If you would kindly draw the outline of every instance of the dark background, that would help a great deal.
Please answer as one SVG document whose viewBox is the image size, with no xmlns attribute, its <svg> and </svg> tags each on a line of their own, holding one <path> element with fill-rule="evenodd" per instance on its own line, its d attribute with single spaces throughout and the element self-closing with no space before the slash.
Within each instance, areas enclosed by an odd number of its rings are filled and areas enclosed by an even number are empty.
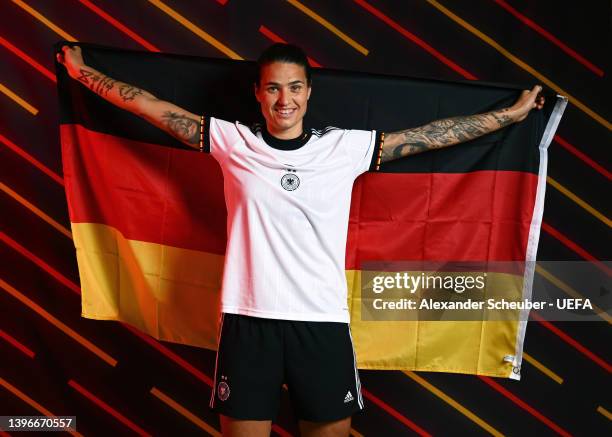
<svg viewBox="0 0 612 437">
<path fill-rule="evenodd" d="M 223 58 L 229 57 L 150 2 L 143 0 L 28 0 L 0 3 L 0 119 L 0 268 L 0 415 L 42 415 L 41 407 L 56 415 L 77 415 L 78 430 L 85 435 L 131 435 L 139 432 L 129 422 L 153 435 L 206 435 L 206 426 L 219 430 L 217 417 L 207 409 L 215 353 L 168 343 L 148 343 L 118 323 L 81 319 L 74 243 L 49 222 L 70 228 L 62 181 L 48 173 L 61 175 L 56 87 L 53 78 L 53 44 L 71 34 L 76 40 L 137 50 L 154 49 L 170 53 Z M 536 82 L 571 99 L 549 152 L 549 180 L 538 258 L 542 260 L 610 260 L 609 214 L 610 112 L 609 97 L 610 3 L 606 1 L 569 2 L 513 0 L 431 0 L 397 1 L 303 0 L 303 4 L 369 50 L 366 56 L 289 2 L 278 0 L 164 0 L 168 6 L 245 59 L 254 60 L 270 42 L 266 29 L 287 41 L 301 45 L 312 59 L 327 68 L 449 80 L 470 79 L 508 83 L 531 88 Z M 612 429 L 610 418 L 610 329 L 608 321 L 585 323 L 530 323 L 527 330 L 521 382 L 421 371 L 418 381 L 399 371 L 360 371 L 367 410 L 353 418 L 353 435 L 413 435 L 419 429 L 434 435 L 481 435 L 498 432 L 509 435 L 609 434 Z M 116 359 L 116 366 L 110 366 L 57 327 L 62 323 Z M 289 404 L 285 396 L 275 432 L 297 434 Z M 562 378 L 562 384 L 540 371 L 534 359 Z M 177 402 L 171 405 L 150 392 L 154 387 Z M 8 95 L 18 96 L 36 109 L 34 115 Z M 510 12 L 508 6 L 532 21 L 530 26 Z M 471 420 L 464 413 L 467 409 L 479 418 Z M 479 426 L 478 420 L 486 422 L 491 428 Z M 569 284 L 579 292 L 581 284 Z M 447 404 L 448 396 L 459 404 Z"/>
</svg>

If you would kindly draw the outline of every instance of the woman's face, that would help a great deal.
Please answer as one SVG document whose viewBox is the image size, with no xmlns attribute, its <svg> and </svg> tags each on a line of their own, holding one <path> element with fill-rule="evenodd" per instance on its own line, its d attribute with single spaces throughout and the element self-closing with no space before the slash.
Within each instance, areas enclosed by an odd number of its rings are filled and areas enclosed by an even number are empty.
<svg viewBox="0 0 612 437">
<path fill-rule="evenodd" d="M 261 68 L 259 86 L 255 86 L 255 95 L 261 107 L 261 111 L 266 121 L 269 133 L 279 138 L 285 139 L 296 138 L 302 133 L 302 121 L 307 109 L 307 104 L 312 88 L 308 86 L 304 68 L 298 64 L 281 62 L 273 62 Z"/>
</svg>

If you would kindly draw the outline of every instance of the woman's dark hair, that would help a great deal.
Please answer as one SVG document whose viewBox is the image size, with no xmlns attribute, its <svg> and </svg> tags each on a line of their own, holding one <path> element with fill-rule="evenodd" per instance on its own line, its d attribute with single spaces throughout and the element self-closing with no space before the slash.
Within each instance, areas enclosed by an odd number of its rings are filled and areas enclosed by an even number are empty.
<svg viewBox="0 0 612 437">
<path fill-rule="evenodd" d="M 262 52 L 257 61 L 256 86 L 259 87 L 261 75 L 261 70 L 264 66 L 274 62 L 280 62 L 297 64 L 304 68 L 308 86 L 311 86 L 311 69 L 306 55 L 302 49 L 296 45 L 283 43 L 275 43 Z"/>
</svg>

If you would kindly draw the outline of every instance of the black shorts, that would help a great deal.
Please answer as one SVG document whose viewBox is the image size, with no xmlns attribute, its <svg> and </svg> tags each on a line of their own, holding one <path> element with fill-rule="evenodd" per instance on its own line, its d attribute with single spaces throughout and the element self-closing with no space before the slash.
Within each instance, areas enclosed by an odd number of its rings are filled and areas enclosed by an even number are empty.
<svg viewBox="0 0 612 437">
<path fill-rule="evenodd" d="M 236 419 L 253 420 L 275 420 L 279 409 L 281 392 L 286 383 L 297 419 L 319 422 L 341 420 L 364 408 L 349 324 L 333 322 L 313 322 L 271 319 L 222 313 L 213 389 L 209 406 L 216 412 Z"/>
</svg>

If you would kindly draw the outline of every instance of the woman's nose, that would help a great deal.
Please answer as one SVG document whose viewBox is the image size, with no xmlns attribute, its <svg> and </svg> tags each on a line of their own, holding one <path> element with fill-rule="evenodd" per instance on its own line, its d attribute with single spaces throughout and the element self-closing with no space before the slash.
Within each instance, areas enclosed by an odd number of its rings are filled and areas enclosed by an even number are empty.
<svg viewBox="0 0 612 437">
<path fill-rule="evenodd" d="M 289 94 L 285 91 L 281 90 L 279 94 L 278 102 L 282 105 L 285 105 L 289 103 L 290 101 Z"/>
</svg>

